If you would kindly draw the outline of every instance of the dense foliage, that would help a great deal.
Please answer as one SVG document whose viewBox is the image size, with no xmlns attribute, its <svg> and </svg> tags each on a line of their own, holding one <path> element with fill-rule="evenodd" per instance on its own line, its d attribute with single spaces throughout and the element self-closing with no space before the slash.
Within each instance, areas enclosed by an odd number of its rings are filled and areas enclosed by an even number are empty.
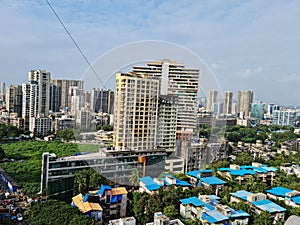
<svg viewBox="0 0 300 225">
<path fill-rule="evenodd" d="M 172 186 L 165 190 L 160 189 L 158 193 L 150 195 L 147 193 L 143 193 L 135 192 L 130 202 L 130 206 L 133 210 L 134 216 L 137 220 L 138 224 L 144 224 L 153 221 L 153 217 L 155 212 L 160 212 L 158 211 L 164 212 L 172 218 L 174 218 L 178 215 L 178 211 L 180 203 L 180 199 L 189 197 L 193 196 L 197 196 L 200 194 L 213 194 L 210 190 L 199 187 L 194 188 L 191 190 L 188 189 L 184 190 L 180 187 L 176 188 Z"/>
<path fill-rule="evenodd" d="M 65 143 L 58 141 L 53 142 L 37 141 L 26 141 L 22 142 L 17 142 L 6 144 L 2 144 L 1 147 L 4 151 L 6 156 L 10 161 L 2 163 L 0 166 L 7 171 L 7 172 L 17 183 L 23 187 L 23 191 L 27 194 L 34 194 L 38 192 L 40 187 L 41 166 L 42 156 L 43 152 L 55 153 L 58 157 L 71 155 L 78 152 L 83 152 L 90 151 L 88 152 L 98 151 L 98 146 L 94 145 L 85 145 L 77 144 Z"/>
<path fill-rule="evenodd" d="M 49 200 L 43 203 L 33 203 L 28 212 L 27 213 L 31 225 L 75 225 L 73 224 L 80 225 L 95 225 L 96 223 L 93 218 L 87 216 L 78 211 L 76 208 L 72 208 L 70 204 L 54 200 Z"/>
<path fill-rule="evenodd" d="M 74 195 L 81 193 L 83 194 L 89 192 L 87 191 L 92 190 L 100 188 L 101 184 L 106 184 L 107 182 L 107 180 L 93 169 L 91 168 L 87 170 L 83 170 L 75 174 L 74 183 Z"/>
<path fill-rule="evenodd" d="M 0 124 L 0 140 L 5 140 L 11 138 L 18 137 L 22 134 L 27 134 L 30 132 L 26 131 L 25 131 L 14 126 L 4 124 Z"/>
</svg>

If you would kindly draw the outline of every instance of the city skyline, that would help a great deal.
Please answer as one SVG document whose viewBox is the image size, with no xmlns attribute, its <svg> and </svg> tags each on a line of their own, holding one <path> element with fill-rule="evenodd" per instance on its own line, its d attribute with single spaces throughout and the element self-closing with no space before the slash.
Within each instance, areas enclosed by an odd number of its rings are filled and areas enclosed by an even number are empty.
<svg viewBox="0 0 300 225">
<path fill-rule="evenodd" d="M 254 1 L 244 2 L 238 1 L 222 2 L 208 1 L 191 2 L 185 1 L 175 3 L 168 1 L 147 1 L 147 4 L 133 1 L 113 3 L 104 1 L 99 1 L 50 1 L 63 21 L 91 62 L 115 47 L 130 42 L 146 40 L 158 40 L 174 42 L 191 50 L 204 59 L 214 72 L 224 91 L 254 90 L 256 99 L 283 105 L 299 105 L 298 97 L 296 91 L 300 81 L 300 66 L 298 62 L 300 55 L 300 43 L 298 39 L 300 32 L 298 8 L 300 3 L 296 1 L 279 2 L 267 1 Z M 2 73 L 0 77 L 7 85 L 27 82 L 24 76 L 30 69 L 44 69 L 52 73 L 54 78 L 81 79 L 84 72 L 88 67 L 70 40 L 45 2 L 31 1 L 4 1 L 0 10 L 2 18 L 1 23 L 1 45 Z"/>
</svg>

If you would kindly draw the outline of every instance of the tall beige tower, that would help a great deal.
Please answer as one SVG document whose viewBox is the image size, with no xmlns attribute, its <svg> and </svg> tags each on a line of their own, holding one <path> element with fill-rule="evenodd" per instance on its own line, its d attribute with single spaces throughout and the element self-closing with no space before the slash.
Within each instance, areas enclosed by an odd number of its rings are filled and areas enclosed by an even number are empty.
<svg viewBox="0 0 300 225">
<path fill-rule="evenodd" d="M 251 110 L 251 104 L 253 103 L 253 99 L 254 93 L 255 92 L 248 90 L 244 91 L 238 91 L 238 98 L 237 113 L 240 113 L 240 116 L 245 117 L 249 117 L 249 114 Z"/>
<path fill-rule="evenodd" d="M 148 76 L 159 78 L 161 82 L 160 87 L 160 95 L 173 95 L 177 96 L 177 125 L 176 123 L 177 137 L 179 139 L 184 138 L 188 138 L 192 135 L 193 131 L 196 127 L 197 98 L 198 94 L 199 69 L 195 68 L 186 68 L 184 64 L 178 63 L 176 61 L 166 60 L 161 60 L 154 62 L 150 62 L 145 66 L 133 66 L 133 72 L 140 75 L 145 74 L 150 75 Z"/>
<path fill-rule="evenodd" d="M 227 115 L 229 114 L 233 114 L 232 108 L 233 106 L 232 107 L 233 99 L 233 92 L 227 91 L 225 91 L 224 94 L 223 110 L 223 114 Z"/>
<path fill-rule="evenodd" d="M 218 91 L 214 90 L 209 90 L 208 93 L 207 97 L 206 110 L 208 112 L 212 112 L 213 110 L 214 103 L 218 102 L 217 101 Z"/>
<path fill-rule="evenodd" d="M 114 138 L 114 146 L 120 150 L 130 150 L 147 151 L 155 149 L 157 146 L 157 133 L 158 111 L 159 90 L 160 84 L 159 79 L 145 75 L 138 75 L 134 73 L 116 73 L 116 89 L 114 109 L 114 129 L 115 133 Z"/>
</svg>

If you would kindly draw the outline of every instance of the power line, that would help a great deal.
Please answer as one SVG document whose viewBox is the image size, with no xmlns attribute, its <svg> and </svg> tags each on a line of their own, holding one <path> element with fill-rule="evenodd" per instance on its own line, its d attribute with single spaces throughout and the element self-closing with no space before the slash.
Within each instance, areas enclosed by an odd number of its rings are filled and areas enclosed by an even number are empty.
<svg viewBox="0 0 300 225">
<path fill-rule="evenodd" d="M 96 71 L 89 61 L 88 59 L 75 40 L 60 18 L 59 16 L 54 9 L 48 0 L 45 0 L 47 4 L 50 8 L 51 10 L 54 14 L 62 26 L 65 31 L 68 35 L 77 49 L 80 53 L 81 55 L 89 66 L 97 78 L 100 82 L 103 88 L 106 89 L 105 85 L 104 84 L 98 75 Z"/>
</svg>

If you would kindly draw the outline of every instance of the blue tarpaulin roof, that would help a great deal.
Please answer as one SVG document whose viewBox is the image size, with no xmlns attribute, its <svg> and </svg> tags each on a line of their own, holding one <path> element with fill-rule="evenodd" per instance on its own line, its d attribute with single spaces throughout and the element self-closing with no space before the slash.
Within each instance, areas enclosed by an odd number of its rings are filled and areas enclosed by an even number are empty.
<svg viewBox="0 0 300 225">
<path fill-rule="evenodd" d="M 192 185 L 187 182 L 179 179 L 178 179 L 172 175 L 165 175 L 165 177 L 160 179 L 164 181 L 164 185 L 168 186 L 172 185 L 171 184 L 167 182 L 166 177 L 170 177 L 174 179 L 175 179 L 176 183 L 175 185 L 182 186 L 190 186 Z"/>
<path fill-rule="evenodd" d="M 101 196 L 104 194 L 105 190 L 112 190 L 112 188 L 110 186 L 106 185 L 101 185 L 100 189 L 97 193 Z"/>
<path fill-rule="evenodd" d="M 247 196 L 251 194 L 254 194 L 252 193 L 244 190 L 240 190 L 234 193 L 230 193 L 232 196 L 240 198 L 244 200 L 247 200 Z"/>
<path fill-rule="evenodd" d="M 242 169 L 240 170 L 231 170 L 230 173 L 231 175 L 238 176 L 252 175 L 256 174 L 256 172 L 251 170 Z"/>
<path fill-rule="evenodd" d="M 279 187 L 275 187 L 269 190 L 266 190 L 266 192 L 271 194 L 274 195 L 284 197 L 287 195 L 285 194 L 293 191 L 289 189 L 284 187 L 278 186 Z"/>
<path fill-rule="evenodd" d="M 140 181 L 144 183 L 146 188 L 150 191 L 154 191 L 159 189 L 160 187 L 161 189 L 161 185 L 158 184 L 154 182 L 154 180 L 149 176 L 145 176 L 147 177 L 143 177 L 139 179 Z"/>
<path fill-rule="evenodd" d="M 232 169 L 225 167 L 221 167 L 223 168 L 218 168 L 217 170 L 225 172 L 223 171 L 232 171 Z"/>
<path fill-rule="evenodd" d="M 294 202 L 299 205 L 300 205 L 300 196 L 296 196 L 298 197 L 293 197 L 292 200 Z"/>
<path fill-rule="evenodd" d="M 205 213 L 209 216 L 204 219 L 206 220 L 210 223 L 215 223 L 227 220 L 229 220 L 229 218 L 220 212 L 216 210 L 210 210 L 212 211 L 208 211 Z"/>
<path fill-rule="evenodd" d="M 286 209 L 271 201 L 267 199 L 266 200 L 262 200 L 254 202 L 252 202 L 252 204 L 264 211 L 270 212 L 271 213 L 278 212 L 282 212 L 286 211 Z"/>
<path fill-rule="evenodd" d="M 207 170 L 198 170 L 190 171 L 186 173 L 188 175 L 199 179 L 200 178 L 199 174 L 204 173 L 211 173 L 214 171 L 210 169 L 205 169 Z"/>
<path fill-rule="evenodd" d="M 226 183 L 228 183 L 222 180 L 217 177 L 213 176 L 209 177 L 206 177 L 200 178 L 200 181 L 209 185 L 221 185 Z"/>
<path fill-rule="evenodd" d="M 149 176 L 146 176 L 138 179 L 146 185 L 148 185 L 154 183 L 153 179 Z"/>
<path fill-rule="evenodd" d="M 232 209 L 231 213 L 230 218 L 234 218 L 245 217 L 250 217 L 250 215 L 242 210 L 234 210 Z"/>
<path fill-rule="evenodd" d="M 195 207 L 204 206 L 211 210 L 215 209 L 214 208 L 213 206 L 209 205 L 209 204 L 202 201 L 196 197 L 194 196 L 191 197 L 183 199 L 180 200 L 181 203 L 186 204 L 184 205 L 191 204 L 195 206 Z"/>
</svg>

